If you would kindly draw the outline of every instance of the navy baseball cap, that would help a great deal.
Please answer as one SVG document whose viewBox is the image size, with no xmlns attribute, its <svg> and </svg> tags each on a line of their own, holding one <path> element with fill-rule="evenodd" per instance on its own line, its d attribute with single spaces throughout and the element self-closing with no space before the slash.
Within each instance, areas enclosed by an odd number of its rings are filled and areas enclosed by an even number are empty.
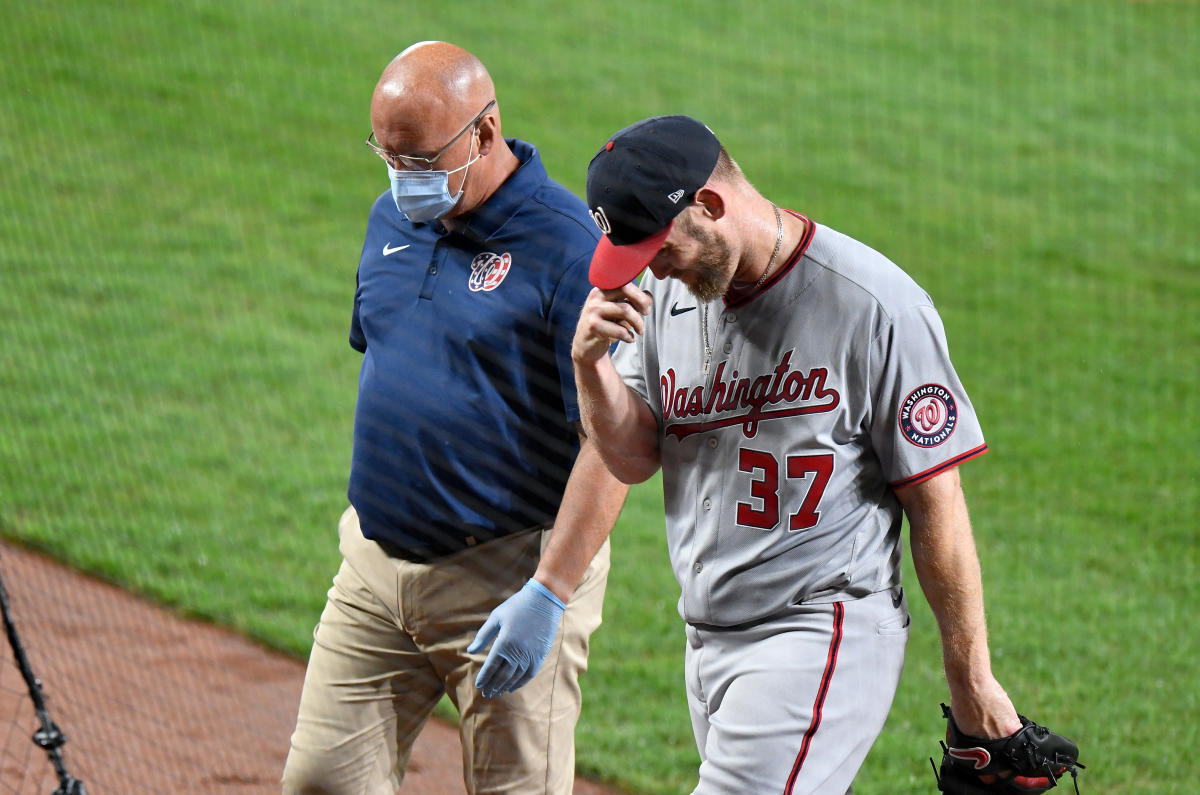
<svg viewBox="0 0 1200 795">
<path fill-rule="evenodd" d="M 602 289 L 616 289 L 633 280 L 652 260 L 669 234 L 676 216 L 690 204 L 696 193 L 708 180 L 716 166 L 721 146 L 717 138 L 706 125 L 688 116 L 670 115 L 644 119 L 616 132 L 589 163 L 586 187 L 587 201 L 592 217 L 603 234 L 594 251 L 589 272 L 590 283 Z"/>
</svg>

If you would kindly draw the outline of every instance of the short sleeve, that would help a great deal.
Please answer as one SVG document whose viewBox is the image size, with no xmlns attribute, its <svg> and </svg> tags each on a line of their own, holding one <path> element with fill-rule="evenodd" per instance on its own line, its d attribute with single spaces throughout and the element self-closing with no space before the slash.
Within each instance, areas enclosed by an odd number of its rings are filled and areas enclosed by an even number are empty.
<svg viewBox="0 0 1200 795">
<path fill-rule="evenodd" d="M 885 476 L 894 489 L 922 482 L 988 450 L 974 409 L 950 360 L 943 324 L 933 306 L 922 305 L 909 308 L 894 316 L 871 345 L 869 369 L 872 397 L 869 433 Z"/>
<path fill-rule="evenodd" d="M 635 334 L 633 342 L 616 341 L 610 351 L 614 367 L 627 387 L 639 395 L 650 408 L 660 425 L 662 420 L 661 394 L 657 385 L 658 371 L 657 357 L 653 356 L 656 331 L 653 314 L 646 318 L 644 334 Z M 647 290 L 648 271 L 639 284 L 641 289 Z M 655 301 L 660 300 L 655 295 Z"/>
<path fill-rule="evenodd" d="M 643 362 L 644 336 L 635 334 L 635 340 L 631 343 L 619 341 L 615 344 L 611 354 L 614 366 L 626 386 L 641 396 L 649 404 L 650 398 Z"/>
</svg>

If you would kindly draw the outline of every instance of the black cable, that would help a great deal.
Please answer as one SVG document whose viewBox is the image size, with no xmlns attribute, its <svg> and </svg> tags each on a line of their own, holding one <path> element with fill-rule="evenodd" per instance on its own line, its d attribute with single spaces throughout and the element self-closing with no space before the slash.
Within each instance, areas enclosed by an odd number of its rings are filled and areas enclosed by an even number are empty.
<svg viewBox="0 0 1200 795">
<path fill-rule="evenodd" d="M 32 741 L 46 751 L 55 770 L 60 785 L 52 795 L 86 795 L 86 790 L 83 783 L 69 775 L 65 767 L 60 749 L 67 738 L 49 716 L 41 690 L 41 683 L 34 674 L 11 617 L 7 593 L 4 587 L 2 575 L 0 578 L 0 609 L 9 643 L 13 651 L 16 663 L 27 685 L 41 727 L 33 733 Z"/>
</svg>

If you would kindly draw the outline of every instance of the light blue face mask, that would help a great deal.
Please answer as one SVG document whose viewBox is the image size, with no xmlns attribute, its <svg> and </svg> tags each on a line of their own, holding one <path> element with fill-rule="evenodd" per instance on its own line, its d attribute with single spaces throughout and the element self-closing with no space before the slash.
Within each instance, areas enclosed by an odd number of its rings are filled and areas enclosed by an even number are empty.
<svg viewBox="0 0 1200 795">
<path fill-rule="evenodd" d="M 453 170 L 409 171 L 399 171 L 387 165 L 393 198 L 398 210 L 414 223 L 428 222 L 438 218 L 450 211 L 462 197 L 463 189 L 453 196 L 449 193 L 448 184 L 449 175 L 468 168 L 480 155 L 476 155 L 465 164 Z M 466 174 L 462 181 L 465 188 Z"/>
</svg>

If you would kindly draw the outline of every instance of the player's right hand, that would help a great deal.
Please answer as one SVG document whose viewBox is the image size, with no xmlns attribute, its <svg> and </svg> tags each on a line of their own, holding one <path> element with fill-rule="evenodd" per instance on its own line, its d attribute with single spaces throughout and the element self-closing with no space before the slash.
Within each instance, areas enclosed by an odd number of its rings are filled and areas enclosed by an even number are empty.
<svg viewBox="0 0 1200 795">
<path fill-rule="evenodd" d="M 614 341 L 633 342 L 635 334 L 641 334 L 644 330 L 644 316 L 649 314 L 652 301 L 651 296 L 632 283 L 628 283 L 620 288 L 612 290 L 592 289 L 582 309 L 572 346 L 572 357 L 578 363 L 592 363 L 602 358 Z"/>
</svg>

